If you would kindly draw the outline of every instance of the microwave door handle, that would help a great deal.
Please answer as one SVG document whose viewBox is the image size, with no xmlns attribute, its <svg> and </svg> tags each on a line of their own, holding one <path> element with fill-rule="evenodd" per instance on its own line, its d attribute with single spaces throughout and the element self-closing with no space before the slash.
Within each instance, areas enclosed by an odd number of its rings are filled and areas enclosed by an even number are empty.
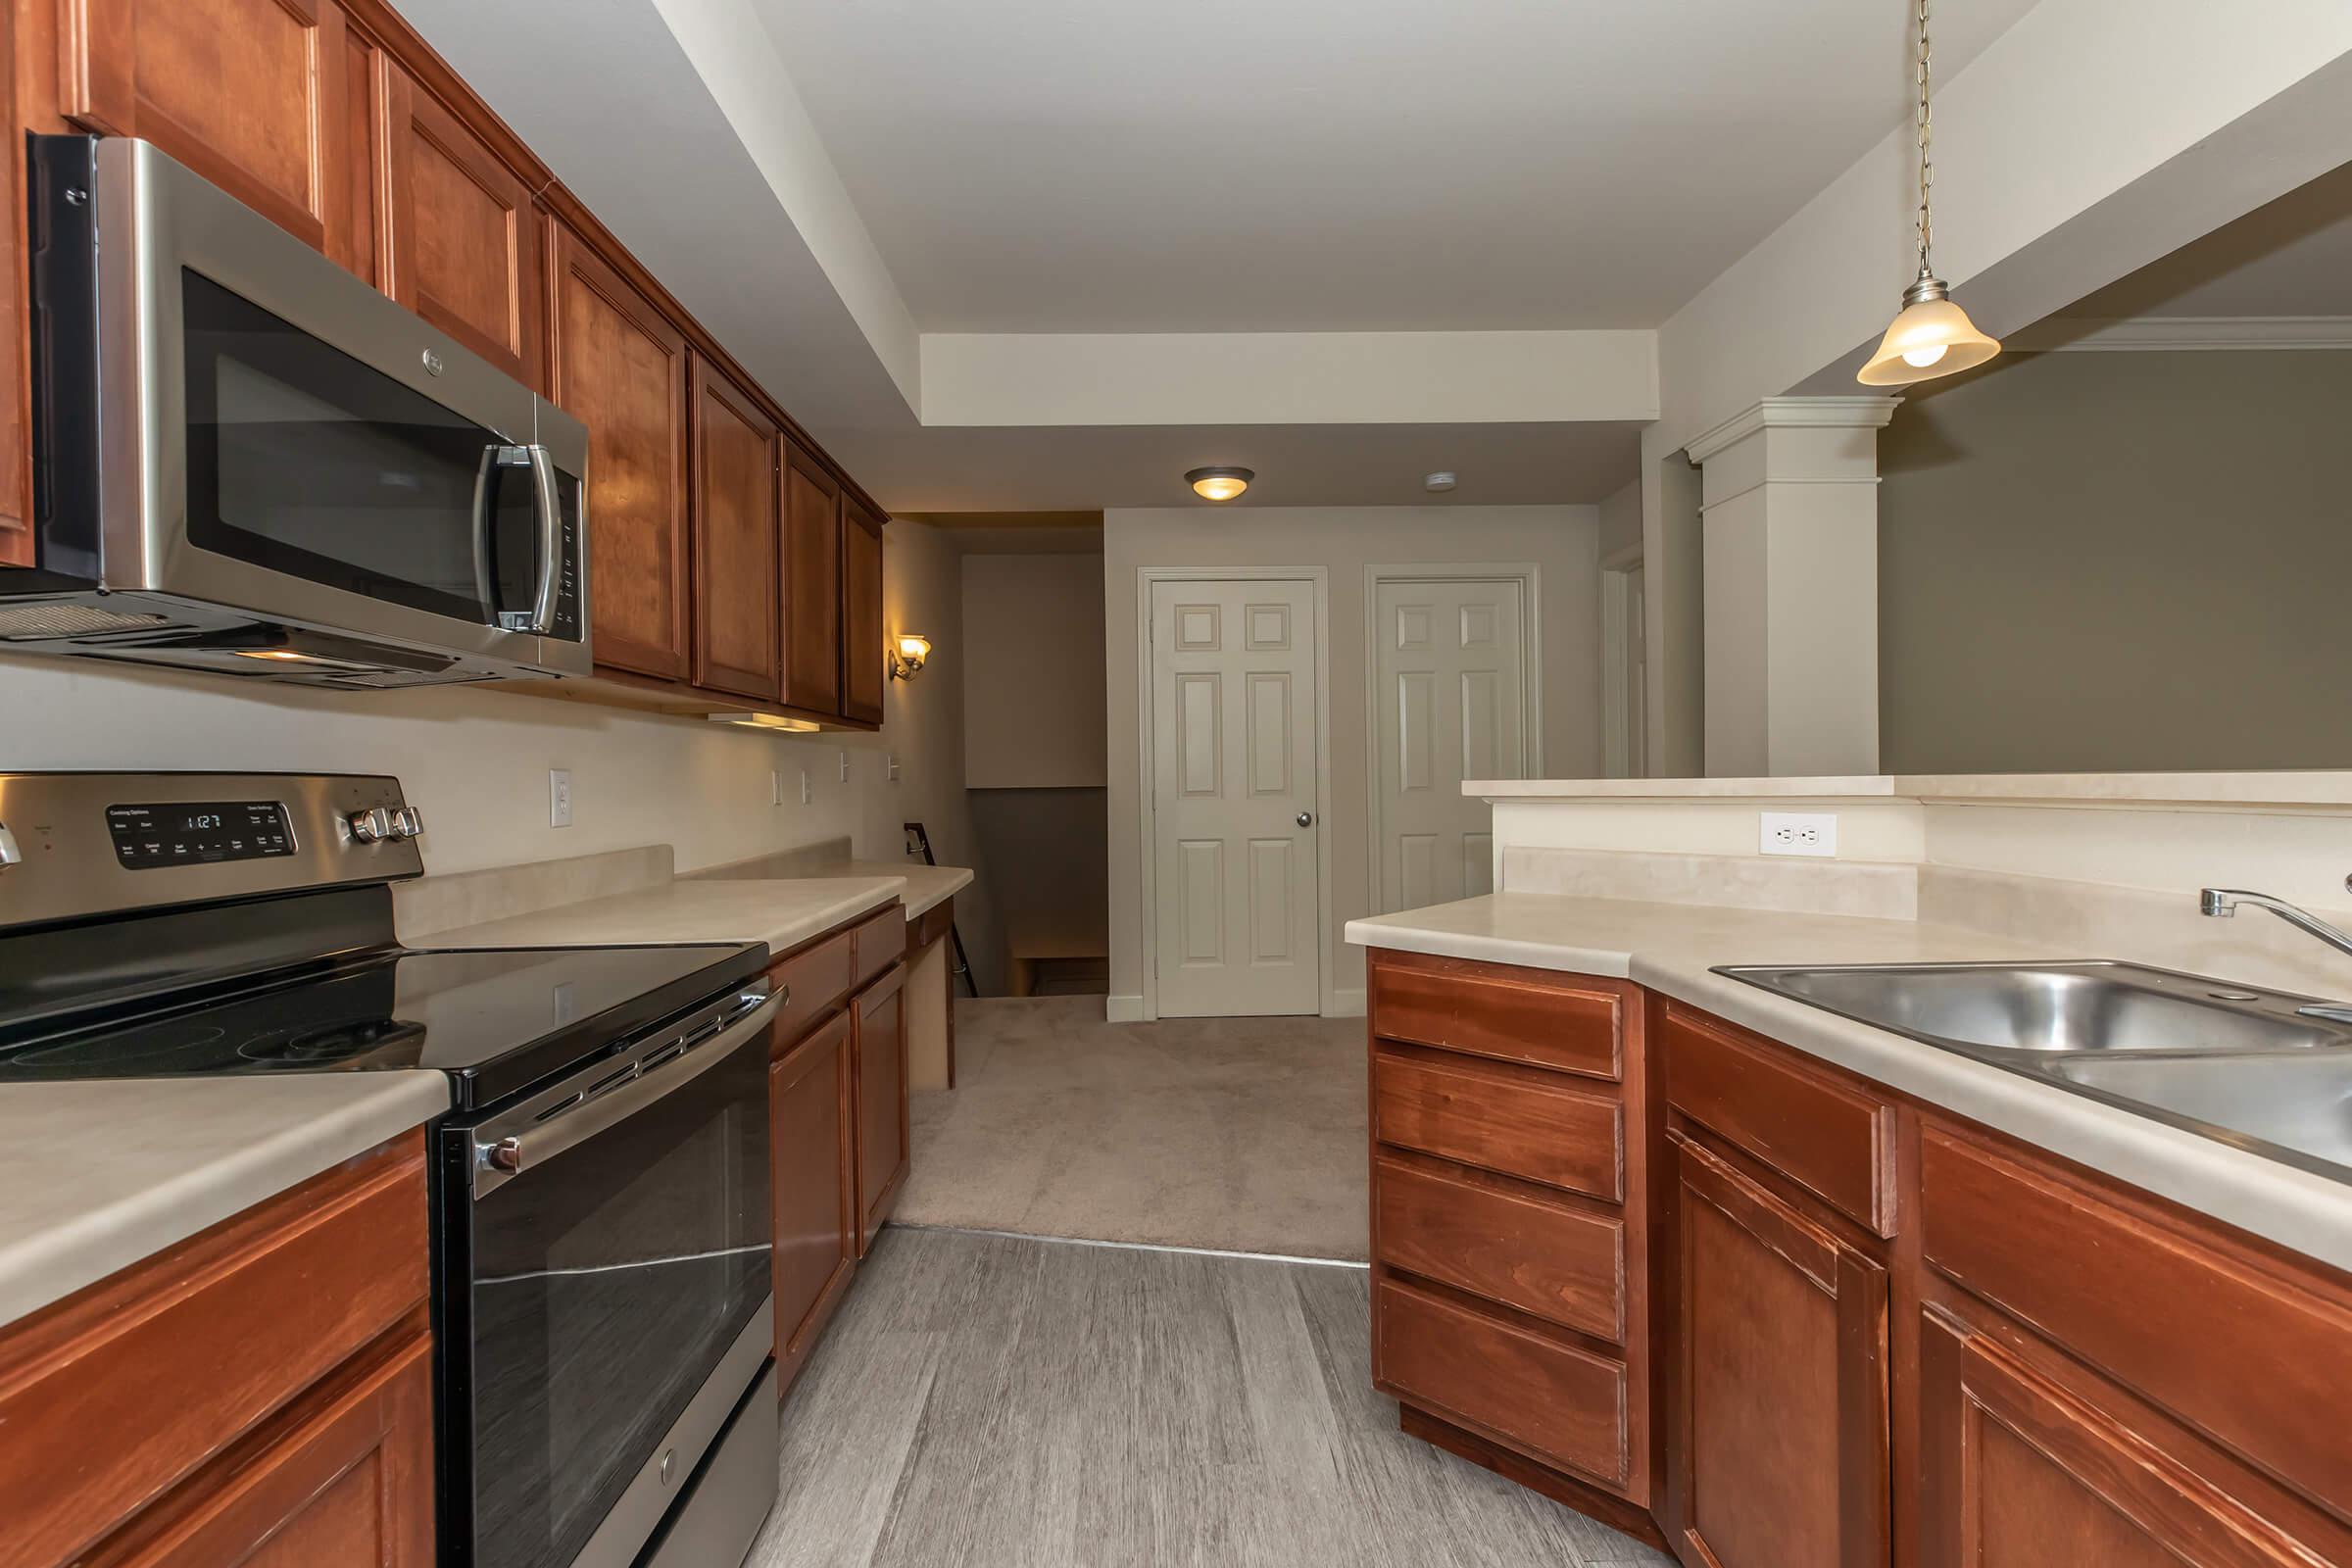
<svg viewBox="0 0 2352 1568">
<path fill-rule="evenodd" d="M 474 1132 L 472 1197 L 477 1200 L 566 1150 L 576 1147 L 690 1083 L 758 1037 L 785 999 L 786 992 L 747 993 L 719 1033 L 607 1092 L 542 1121 L 528 1120 L 510 1133 L 500 1120 L 486 1123 Z M 593 1067 L 579 1076 L 585 1080 L 597 1071 Z"/>
<path fill-rule="evenodd" d="M 492 554 L 492 522 L 498 479 L 497 470 L 503 444 L 494 443 L 485 447 L 478 465 L 472 503 L 472 546 L 475 586 L 490 625 L 498 625 L 500 609 Z"/>
<path fill-rule="evenodd" d="M 540 523 L 540 582 L 530 629 L 540 636 L 552 635 L 555 628 L 563 562 L 564 534 L 558 481 L 553 458 L 545 445 L 532 445 L 528 449 L 535 481 Z"/>
</svg>

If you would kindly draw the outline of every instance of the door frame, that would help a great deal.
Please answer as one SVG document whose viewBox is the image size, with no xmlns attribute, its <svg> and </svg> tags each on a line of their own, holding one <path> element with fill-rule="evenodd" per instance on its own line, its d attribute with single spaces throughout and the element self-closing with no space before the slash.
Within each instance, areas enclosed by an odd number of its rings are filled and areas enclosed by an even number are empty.
<svg viewBox="0 0 2352 1568">
<path fill-rule="evenodd" d="M 1632 733 L 1629 695 L 1629 644 L 1631 572 L 1646 567 L 1642 544 L 1637 542 L 1600 562 L 1600 599 L 1602 649 L 1603 776 L 1613 778 L 1633 776 L 1633 757 L 1637 750 L 1645 750 Z"/>
<path fill-rule="evenodd" d="M 1334 946 L 1332 925 L 1330 682 L 1328 571 L 1323 567 L 1137 567 L 1138 737 L 1137 754 L 1141 831 L 1139 838 L 1142 947 L 1141 1021 L 1157 1021 L 1156 863 L 1156 823 L 1152 600 L 1154 586 L 1162 582 L 1304 582 L 1310 589 L 1316 619 L 1313 658 L 1316 703 L 1315 749 L 1317 771 L 1315 844 L 1317 855 L 1318 1008 L 1321 1016 L 1334 1016 Z"/>
<path fill-rule="evenodd" d="M 1384 699 L 1379 674 L 1378 592 L 1383 584 L 1421 581 L 1518 581 L 1522 594 L 1522 732 L 1526 747 L 1526 777 L 1544 778 L 1542 713 L 1540 567 L 1534 563 L 1489 564 L 1368 564 L 1365 569 L 1364 625 L 1365 750 L 1367 821 L 1367 909 L 1380 905 L 1383 804 L 1379 781 L 1380 713 Z M 1496 842 L 1494 886 L 1499 890 L 1501 845 Z"/>
</svg>

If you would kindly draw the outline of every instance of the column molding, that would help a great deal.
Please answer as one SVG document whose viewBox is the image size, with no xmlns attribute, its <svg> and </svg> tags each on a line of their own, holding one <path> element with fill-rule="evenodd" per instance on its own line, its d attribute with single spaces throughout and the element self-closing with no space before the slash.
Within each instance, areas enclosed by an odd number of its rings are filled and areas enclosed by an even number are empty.
<svg viewBox="0 0 2352 1568">
<path fill-rule="evenodd" d="M 1884 428 L 1890 420 L 1901 399 L 1881 394 L 1821 397 L 1770 397 L 1715 425 L 1689 443 L 1686 449 L 1690 462 L 1702 466 L 1711 457 L 1750 435 L 1769 428 Z"/>
</svg>

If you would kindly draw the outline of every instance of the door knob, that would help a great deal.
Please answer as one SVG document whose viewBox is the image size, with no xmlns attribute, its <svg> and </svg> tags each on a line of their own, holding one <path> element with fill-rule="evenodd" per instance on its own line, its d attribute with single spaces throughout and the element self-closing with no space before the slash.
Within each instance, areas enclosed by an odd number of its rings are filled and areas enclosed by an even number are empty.
<svg viewBox="0 0 2352 1568">
<path fill-rule="evenodd" d="M 1311 827 L 1313 819 L 1311 812 L 1301 810 L 1297 817 L 1297 823 L 1300 828 Z"/>
</svg>

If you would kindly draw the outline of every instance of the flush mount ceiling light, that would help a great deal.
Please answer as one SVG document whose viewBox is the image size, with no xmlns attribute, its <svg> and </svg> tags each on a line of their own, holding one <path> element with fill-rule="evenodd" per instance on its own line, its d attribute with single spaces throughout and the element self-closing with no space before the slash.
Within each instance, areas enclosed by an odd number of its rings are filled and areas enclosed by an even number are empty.
<svg viewBox="0 0 2352 1568">
<path fill-rule="evenodd" d="M 1452 471 L 1442 470 L 1429 473 L 1425 476 L 1424 485 L 1426 491 L 1434 493 L 1451 492 L 1456 486 L 1458 476 Z"/>
<path fill-rule="evenodd" d="M 1246 467 L 1221 466 L 1195 468 L 1184 475 L 1186 481 L 1198 495 L 1211 502 L 1225 502 L 1240 497 L 1254 478 L 1253 470 Z"/>
<path fill-rule="evenodd" d="M 903 633 L 894 638 L 889 649 L 889 672 L 895 679 L 909 680 L 924 667 L 931 646 L 927 638 L 920 633 Z"/>
<path fill-rule="evenodd" d="M 1932 237 L 1931 201 L 1933 174 L 1931 153 L 1929 0 L 1917 0 L 1916 104 L 1919 204 L 1916 225 L 1920 266 L 1917 277 L 1903 295 L 1903 306 L 1874 354 L 1858 373 L 1857 381 L 1870 386 L 1900 386 L 1943 376 L 1985 363 L 2002 351 L 1999 342 L 1979 330 L 1960 307 L 1949 299 L 1947 285 L 1934 274 L 1930 260 Z"/>
</svg>

